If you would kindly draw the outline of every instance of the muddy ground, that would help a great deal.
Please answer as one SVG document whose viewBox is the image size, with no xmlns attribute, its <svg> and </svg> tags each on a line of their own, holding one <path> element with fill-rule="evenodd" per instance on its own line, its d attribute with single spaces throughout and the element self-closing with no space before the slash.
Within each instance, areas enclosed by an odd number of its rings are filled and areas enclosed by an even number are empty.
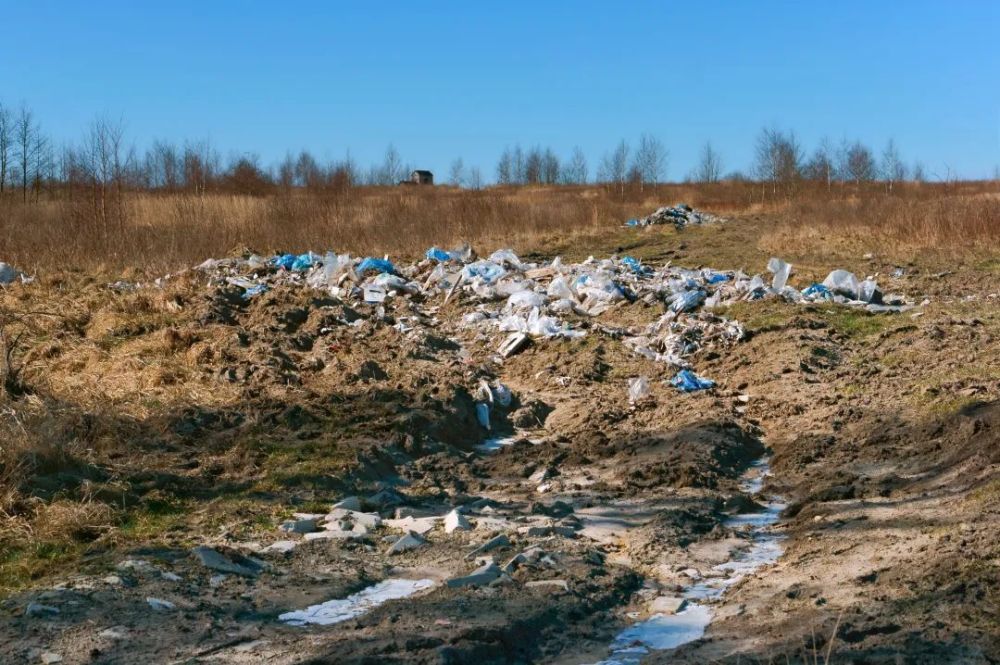
<svg viewBox="0 0 1000 665">
<path fill-rule="evenodd" d="M 20 325 L 18 384 L 2 404 L 9 453 L 2 478 L 9 521 L 3 546 L 0 658 L 3 662 L 126 663 L 594 663 L 608 656 L 608 646 L 619 631 L 747 545 L 747 535 L 722 525 L 727 515 L 754 509 L 756 498 L 739 494 L 739 474 L 766 453 L 773 469 L 763 491 L 790 504 L 776 529 L 787 536 L 783 557 L 739 582 L 715 607 L 715 619 L 703 638 L 671 651 L 653 652 L 645 662 L 1000 663 L 1000 298 L 996 263 L 949 264 L 936 257 L 886 256 L 790 254 L 799 287 L 839 266 L 877 277 L 884 288 L 930 302 L 910 313 L 874 315 L 833 305 L 797 305 L 775 300 L 739 303 L 725 313 L 746 325 L 748 338 L 733 346 L 705 349 L 692 358 L 696 370 L 719 384 L 709 391 L 684 395 L 664 382 L 674 371 L 636 355 L 621 343 L 621 329 L 642 326 L 663 314 L 664 304 L 627 303 L 580 323 L 588 334 L 579 340 L 540 340 L 506 360 L 494 353 L 504 336 L 460 325 L 474 304 L 461 296 L 445 304 L 397 300 L 384 308 L 341 301 L 304 288 L 276 289 L 248 302 L 187 272 L 157 287 L 110 289 L 108 276 L 54 275 L 0 293 L 10 330 Z M 768 255 L 755 242 L 766 219 L 748 217 L 702 228 L 617 231 L 578 247 L 562 240 L 529 259 L 627 252 L 651 262 L 762 271 Z M 290 626 L 278 615 L 351 594 L 389 578 L 430 579 L 434 588 L 330 626 Z M 278 528 L 296 513 L 323 514 L 344 497 L 355 497 L 384 523 L 356 537 L 309 540 Z M 436 521 L 419 548 L 393 555 L 387 550 L 409 528 L 394 518 L 440 516 L 461 509 L 471 528 L 448 533 Z M 490 433 L 475 418 L 475 393 L 483 380 L 511 388 L 513 403 L 497 411 Z M 527 555 L 490 585 L 450 588 L 445 582 L 493 559 L 501 567 L 521 552 Z M 259 560 L 252 574 L 219 574 L 191 554 L 197 546 L 210 546 L 233 562 Z M 630 405 L 627 379 L 649 376 L 652 396 Z M 479 444 L 498 435 L 514 442 L 490 452 Z M 475 548 L 500 534 L 507 539 L 477 556 Z M 266 548 L 280 540 L 295 543 L 288 552 Z"/>
</svg>

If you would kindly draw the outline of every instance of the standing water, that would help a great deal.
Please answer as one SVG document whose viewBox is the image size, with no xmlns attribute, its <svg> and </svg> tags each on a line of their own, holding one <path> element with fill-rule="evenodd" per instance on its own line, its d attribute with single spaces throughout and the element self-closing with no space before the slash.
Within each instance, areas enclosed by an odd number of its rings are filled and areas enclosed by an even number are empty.
<svg viewBox="0 0 1000 665">
<path fill-rule="evenodd" d="M 781 543 L 784 537 L 770 528 L 777 520 L 785 505 L 773 496 L 762 511 L 733 516 L 722 522 L 725 526 L 733 528 L 749 527 L 751 531 L 751 546 L 748 550 L 738 553 L 730 560 L 712 569 L 724 575 L 701 581 L 686 588 L 682 595 L 686 601 L 683 610 L 672 615 L 657 614 L 622 631 L 613 641 L 609 658 L 602 661 L 597 665 L 638 665 L 643 657 L 651 650 L 671 649 L 701 638 L 712 619 L 711 603 L 721 597 L 727 589 L 762 566 L 775 562 L 783 551 Z M 765 477 L 770 474 L 767 457 L 756 462 L 744 473 L 740 489 L 753 497 L 762 489 Z"/>
</svg>

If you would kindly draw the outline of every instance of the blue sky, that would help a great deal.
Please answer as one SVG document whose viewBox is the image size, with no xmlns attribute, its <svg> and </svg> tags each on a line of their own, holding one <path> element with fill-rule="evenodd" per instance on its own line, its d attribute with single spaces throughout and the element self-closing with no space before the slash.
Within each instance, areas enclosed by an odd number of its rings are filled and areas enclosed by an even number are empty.
<svg viewBox="0 0 1000 665">
<path fill-rule="evenodd" d="M 748 168 L 756 134 L 765 125 L 794 130 L 808 149 L 822 137 L 860 139 L 879 151 L 892 136 L 907 162 L 922 160 L 929 174 L 988 178 L 1000 162 L 1000 3 L 990 1 L 793 3 L 789 2 L 648 3 L 566 2 L 445 3 L 428 0 L 371 3 L 299 2 L 0 2 L 5 25 L 0 41 L 0 100 L 15 106 L 25 101 L 56 141 L 75 140 L 97 114 L 124 118 L 129 138 L 141 149 L 155 138 L 177 141 L 208 138 L 220 152 L 250 151 L 268 163 L 303 147 L 324 158 L 341 157 L 347 149 L 363 164 L 379 160 L 391 141 L 407 163 L 444 174 L 457 155 L 492 179 L 496 161 L 505 144 L 547 145 L 566 156 L 577 144 L 587 153 L 592 175 L 600 155 L 623 137 L 634 144 L 642 131 L 655 133 L 670 149 L 669 179 L 683 178 L 707 139 L 721 152 L 727 170 Z"/>
</svg>

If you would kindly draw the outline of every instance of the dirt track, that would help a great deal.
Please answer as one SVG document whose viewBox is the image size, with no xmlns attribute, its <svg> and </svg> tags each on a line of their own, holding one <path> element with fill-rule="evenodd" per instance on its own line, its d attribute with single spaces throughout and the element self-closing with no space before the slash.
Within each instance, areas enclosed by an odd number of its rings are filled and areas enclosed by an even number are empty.
<svg viewBox="0 0 1000 665">
<path fill-rule="evenodd" d="M 0 296 L 24 310 L 53 309 L 66 317 L 36 324 L 26 381 L 36 388 L 20 419 L 28 424 L 52 412 L 60 429 L 89 444 L 73 452 L 75 463 L 24 480 L 36 497 L 59 498 L 53 487 L 68 483 L 143 509 L 180 500 L 184 512 L 124 538 L 98 537 L 64 567 L 13 592 L 4 600 L 0 650 L 9 662 L 38 662 L 46 651 L 72 663 L 191 662 L 423 662 L 428 663 L 597 662 L 620 629 L 647 614 L 650 599 L 671 595 L 748 543 L 722 521 L 755 505 L 738 491 L 740 473 L 770 449 L 773 474 L 764 489 L 791 502 L 778 528 L 786 536 L 784 557 L 740 582 L 721 599 L 706 637 L 674 651 L 649 654 L 648 662 L 824 662 L 913 663 L 1000 662 L 1000 548 L 996 537 L 1000 507 L 1000 311 L 995 274 L 968 266 L 941 277 L 939 265 L 911 265 L 896 279 L 888 259 L 855 260 L 851 266 L 813 256 L 786 258 L 796 263 L 798 284 L 838 266 L 881 275 L 880 282 L 929 301 L 920 314 L 869 315 L 830 305 L 798 305 L 772 300 L 739 304 L 726 313 L 746 325 L 749 339 L 727 349 L 705 349 L 692 360 L 697 370 L 720 384 L 709 392 L 683 394 L 662 382 L 674 373 L 631 352 L 612 331 L 653 321 L 663 312 L 663 304 L 626 303 L 590 320 L 583 339 L 540 341 L 501 363 L 493 354 L 502 337 L 457 325 L 473 304 L 458 297 L 434 312 L 437 322 L 415 335 L 399 334 L 403 303 L 377 318 L 369 305 L 347 304 L 299 289 L 273 290 L 247 304 L 184 276 L 161 291 L 111 292 L 102 284 L 52 279 Z M 299 541 L 275 528 L 293 512 L 325 512 L 338 498 L 367 497 L 370 511 L 438 515 L 463 506 L 474 529 L 447 534 L 436 525 L 424 547 L 392 556 L 385 551 L 402 532 L 385 525 L 356 539 Z M 759 222 L 747 219 L 700 229 L 635 231 L 628 252 L 649 260 L 718 268 L 763 267 L 759 251 L 745 243 Z M 397 577 L 434 580 L 434 589 L 331 626 L 293 627 L 277 617 Z M 468 552 L 498 533 L 510 542 L 484 554 L 501 564 L 535 546 L 543 552 L 491 586 L 448 588 L 442 582 L 478 567 Z M 515 396 L 493 427 L 522 441 L 490 454 L 476 448 L 487 435 L 476 420 L 474 393 L 481 380 L 506 384 Z M 217 577 L 189 554 L 195 544 L 259 556 L 269 567 L 256 577 Z M 651 378 L 651 398 L 630 406 L 626 380 L 639 375 Z M 258 550 L 282 538 L 298 542 L 289 554 Z M 604 247 L 574 249 L 582 253 L 615 252 L 622 239 L 618 234 Z M 175 608 L 156 612 L 146 599 L 168 600 Z"/>
</svg>

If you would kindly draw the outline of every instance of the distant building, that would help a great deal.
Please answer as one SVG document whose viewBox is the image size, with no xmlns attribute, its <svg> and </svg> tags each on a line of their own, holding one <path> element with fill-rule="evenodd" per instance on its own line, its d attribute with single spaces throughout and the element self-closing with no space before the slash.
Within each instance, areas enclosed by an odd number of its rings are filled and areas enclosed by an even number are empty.
<svg viewBox="0 0 1000 665">
<path fill-rule="evenodd" d="M 433 185 L 433 175 L 431 171 L 425 170 L 413 170 L 410 175 L 410 183 L 418 185 Z"/>
</svg>

